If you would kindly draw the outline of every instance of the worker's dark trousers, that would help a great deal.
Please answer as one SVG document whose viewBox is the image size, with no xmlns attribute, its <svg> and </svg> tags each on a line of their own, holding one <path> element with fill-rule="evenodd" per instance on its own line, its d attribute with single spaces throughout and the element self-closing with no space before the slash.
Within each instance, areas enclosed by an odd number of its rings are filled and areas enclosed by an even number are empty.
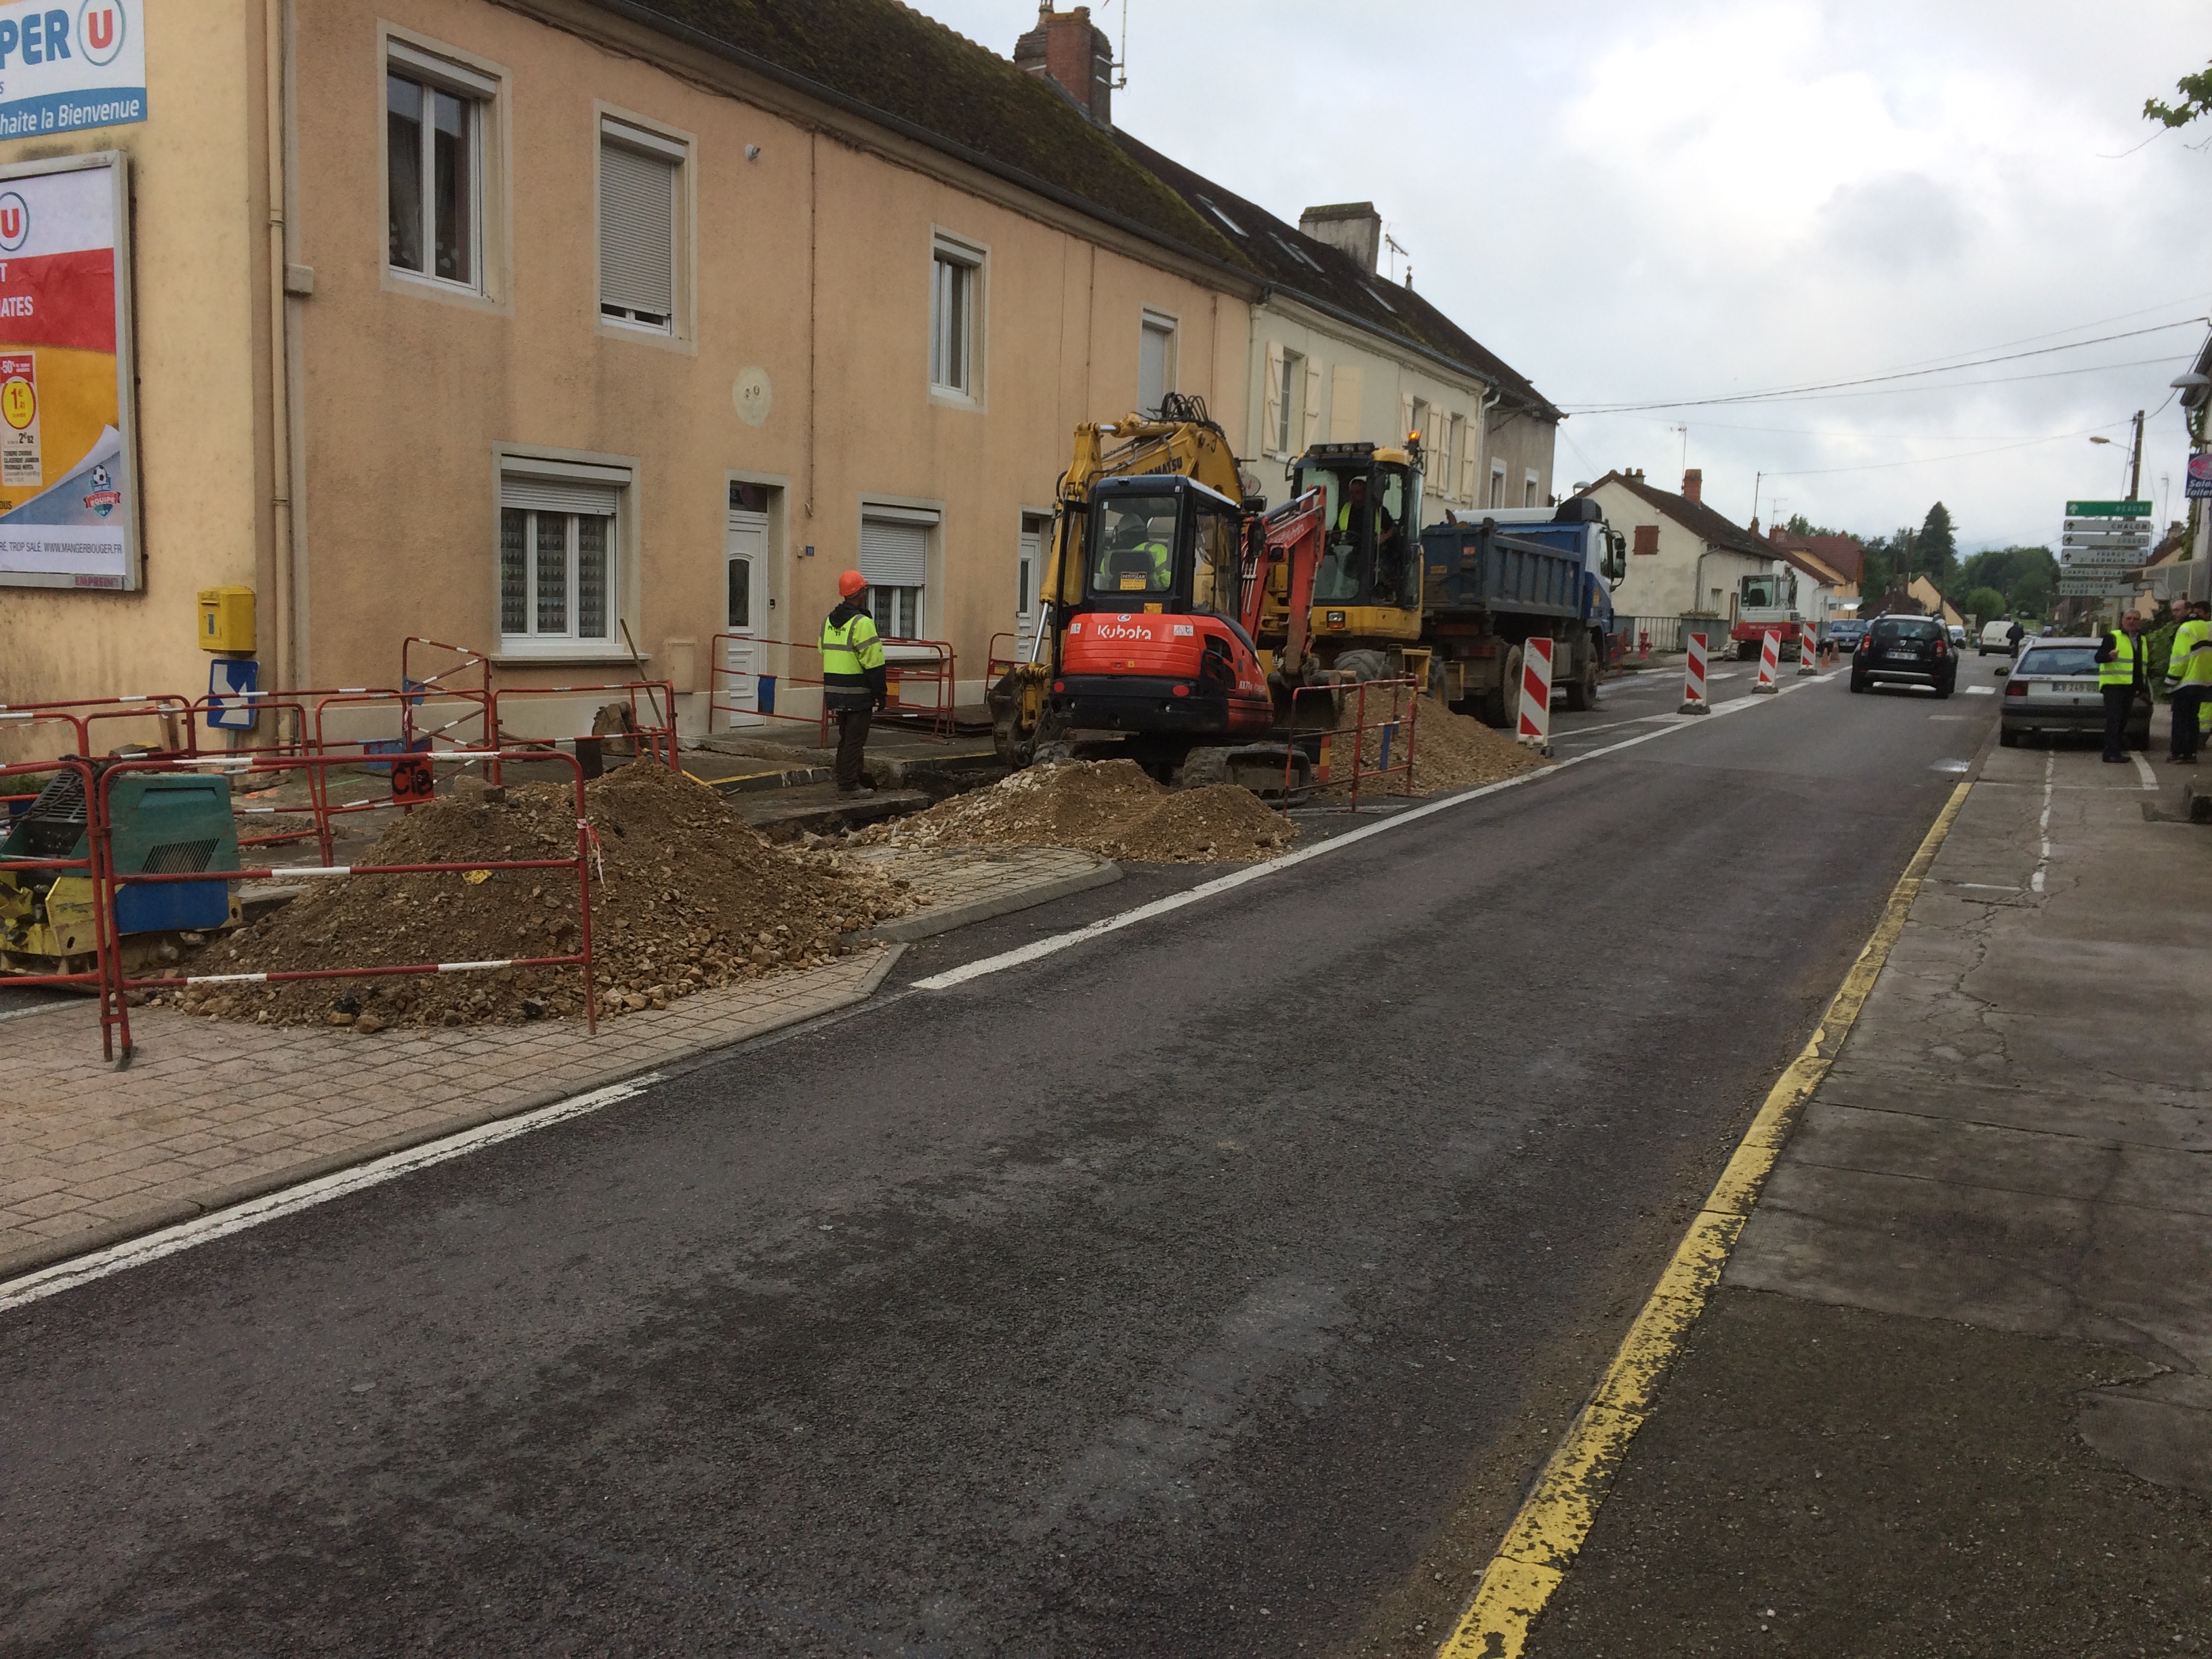
<svg viewBox="0 0 2212 1659">
<path fill-rule="evenodd" d="M 2135 700 L 2135 688 L 2131 685 L 2108 685 L 2102 688 L 2105 711 L 2104 758 L 2108 761 L 2125 760 L 2125 735 L 2127 724 Z"/>
<path fill-rule="evenodd" d="M 839 733 L 835 764 L 836 783 L 842 791 L 860 787 L 865 781 L 864 753 L 872 719 L 872 710 L 867 705 L 858 708 L 833 710 Z"/>
<path fill-rule="evenodd" d="M 2172 725 L 2170 751 L 2176 758 L 2194 759 L 2198 756 L 2201 741 L 2201 710 L 2207 699 L 2212 699 L 2212 687 L 2197 684 L 2185 684 L 2175 687 L 2171 701 Z"/>
</svg>

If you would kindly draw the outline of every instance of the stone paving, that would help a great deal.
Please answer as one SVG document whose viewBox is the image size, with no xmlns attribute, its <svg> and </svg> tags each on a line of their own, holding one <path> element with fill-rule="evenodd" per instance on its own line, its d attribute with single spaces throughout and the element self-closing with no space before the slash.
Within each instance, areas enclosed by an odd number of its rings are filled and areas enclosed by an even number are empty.
<svg viewBox="0 0 2212 1659">
<path fill-rule="evenodd" d="M 453 1030 L 398 1028 L 364 1037 L 344 1029 L 253 1027 L 154 1006 L 132 1010 L 133 1060 L 119 1072 L 101 1062 L 96 1011 L 88 1000 L 11 1017 L 0 1034 L 0 1279 L 407 1145 L 517 1112 L 865 1000 L 897 952 L 866 949 L 817 969 L 685 997 L 668 1007 L 604 1019 L 595 1037 L 578 1020 Z"/>
<path fill-rule="evenodd" d="M 1067 848 L 1016 846 L 915 848 L 885 846 L 851 849 L 846 855 L 912 884 L 914 895 L 923 902 L 921 915 L 900 921 L 923 924 L 918 927 L 878 929 L 883 937 L 921 937 L 934 913 L 969 917 L 976 906 L 1016 907 L 1038 890 L 1058 887 L 1106 871 L 1109 862 L 1089 852 Z"/>
</svg>

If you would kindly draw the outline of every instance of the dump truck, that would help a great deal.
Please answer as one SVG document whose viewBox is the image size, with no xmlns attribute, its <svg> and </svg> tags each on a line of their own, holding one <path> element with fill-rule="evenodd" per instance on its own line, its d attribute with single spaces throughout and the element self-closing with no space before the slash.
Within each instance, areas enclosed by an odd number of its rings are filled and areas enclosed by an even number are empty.
<svg viewBox="0 0 2212 1659">
<path fill-rule="evenodd" d="M 1804 624 L 1814 623 L 1817 639 L 1826 638 L 1828 588 L 1802 578 L 1796 569 L 1782 565 L 1771 572 L 1739 577 L 1736 611 L 1729 634 L 1737 659 L 1752 659 L 1761 654 L 1763 636 L 1768 632 L 1780 632 L 1781 653 L 1786 660 L 1797 655 Z"/>
<path fill-rule="evenodd" d="M 1626 575 L 1626 540 L 1607 525 L 1597 501 L 1577 496 L 1554 508 L 1493 509 L 1465 520 L 1452 514 L 1423 532 L 1423 642 L 1431 653 L 1426 672 L 1431 688 L 1456 710 L 1474 714 L 1493 726 L 1509 725 L 1516 710 L 1526 641 L 1539 635 L 1553 640 L 1553 681 L 1571 711 L 1592 708 L 1616 627 L 1610 594 Z"/>
</svg>

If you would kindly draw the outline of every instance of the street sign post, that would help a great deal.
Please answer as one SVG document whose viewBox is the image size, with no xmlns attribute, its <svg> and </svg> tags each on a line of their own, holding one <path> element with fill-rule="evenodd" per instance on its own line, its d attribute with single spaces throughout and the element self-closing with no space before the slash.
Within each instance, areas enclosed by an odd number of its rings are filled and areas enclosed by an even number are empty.
<svg viewBox="0 0 2212 1659">
<path fill-rule="evenodd" d="M 2065 516 L 2069 518 L 2130 519 L 2139 518 L 2148 519 L 2152 515 L 2153 504 L 2146 500 L 2117 501 L 2081 501 L 2070 500 L 2066 502 Z"/>
</svg>

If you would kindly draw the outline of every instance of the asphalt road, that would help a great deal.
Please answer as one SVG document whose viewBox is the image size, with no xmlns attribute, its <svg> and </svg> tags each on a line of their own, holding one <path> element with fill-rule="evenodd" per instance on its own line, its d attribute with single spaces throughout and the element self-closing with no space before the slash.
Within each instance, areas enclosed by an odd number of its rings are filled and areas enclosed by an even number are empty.
<svg viewBox="0 0 2212 1659">
<path fill-rule="evenodd" d="M 1189 871 L 1158 872 L 915 947 L 883 998 L 837 1022 L 716 1058 L 615 1107 L 0 1315 L 0 1654 L 596 1653 L 1198 1655 L 1428 1651 L 1458 1612 L 1526 1484 L 1580 1401 L 1759 1099 L 1807 1033 L 1996 710 L 1990 696 L 1847 695 L 1840 677 L 1417 821 L 1170 915 L 940 994 L 913 981 L 1192 882 Z M 1602 709 L 1559 721 L 1563 756 L 1637 737 L 1680 695 L 1672 682 L 1609 687 Z"/>
</svg>

